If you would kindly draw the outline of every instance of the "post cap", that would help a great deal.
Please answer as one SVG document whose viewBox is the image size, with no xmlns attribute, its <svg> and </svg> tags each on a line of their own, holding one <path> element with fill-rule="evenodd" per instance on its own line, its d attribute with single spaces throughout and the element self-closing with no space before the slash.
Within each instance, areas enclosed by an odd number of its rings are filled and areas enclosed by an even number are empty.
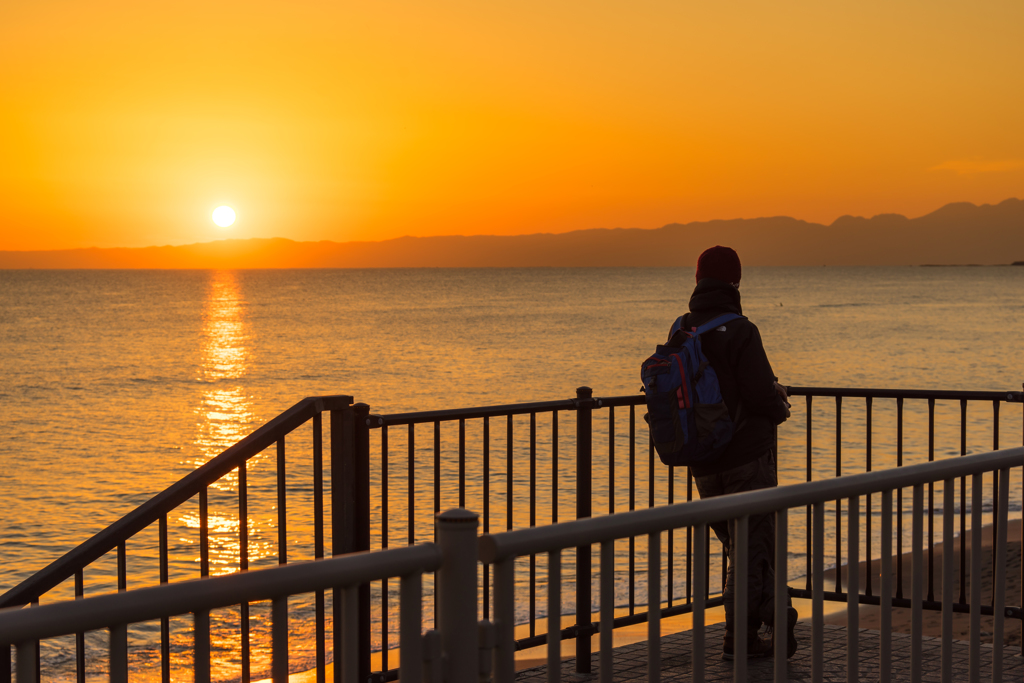
<svg viewBox="0 0 1024 683">
<path fill-rule="evenodd" d="M 460 524 L 477 523 L 479 519 L 479 515 L 471 511 L 464 508 L 453 508 L 436 515 L 436 519 L 441 522 L 448 523 Z"/>
</svg>

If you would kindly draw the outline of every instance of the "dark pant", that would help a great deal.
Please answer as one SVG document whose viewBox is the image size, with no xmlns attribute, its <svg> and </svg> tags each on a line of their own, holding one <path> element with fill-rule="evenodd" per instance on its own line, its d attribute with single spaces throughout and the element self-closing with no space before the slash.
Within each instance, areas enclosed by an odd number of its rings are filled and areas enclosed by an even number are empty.
<svg viewBox="0 0 1024 683">
<path fill-rule="evenodd" d="M 771 624 L 774 618 L 774 578 L 775 514 L 750 515 L 748 526 L 748 566 L 747 587 L 748 613 L 747 635 L 752 638 L 756 634 L 762 623 Z M 725 494 L 773 487 L 777 486 L 777 472 L 774 452 L 770 451 L 748 464 L 717 474 L 694 478 L 701 498 L 709 498 Z M 710 525 L 726 550 L 728 558 L 727 578 L 724 593 L 726 620 L 726 638 L 730 640 L 735 632 L 734 613 L 735 579 L 734 573 L 735 551 L 732 532 L 735 528 L 735 521 L 714 523 Z"/>
</svg>

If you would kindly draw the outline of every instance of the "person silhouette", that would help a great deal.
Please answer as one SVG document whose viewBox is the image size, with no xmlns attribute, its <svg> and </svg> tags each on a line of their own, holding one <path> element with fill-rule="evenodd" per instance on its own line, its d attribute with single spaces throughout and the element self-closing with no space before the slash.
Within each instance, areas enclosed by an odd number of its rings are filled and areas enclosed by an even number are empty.
<svg viewBox="0 0 1024 683">
<path fill-rule="evenodd" d="M 732 439 L 723 453 L 712 461 L 690 466 L 700 497 L 704 498 L 777 486 L 776 454 L 774 450 L 774 428 L 790 416 L 787 392 L 777 381 L 767 356 L 757 327 L 745 317 L 731 321 L 702 336 L 703 352 L 717 374 L 722 395 L 736 428 Z M 772 656 L 772 639 L 759 636 L 761 624 L 774 624 L 774 561 L 775 519 L 773 514 L 750 516 L 748 530 L 747 625 L 735 625 L 735 550 L 733 524 L 728 522 L 712 523 L 711 527 L 725 547 L 728 559 L 727 578 L 723 593 L 726 617 L 723 658 L 733 659 L 736 633 L 746 636 L 748 657 Z M 725 313 L 743 314 L 739 289 L 742 270 L 738 254 L 730 247 L 716 246 L 703 252 L 697 261 L 696 286 L 689 300 L 689 312 L 683 316 L 683 330 L 693 329 Z M 791 605 L 788 609 L 787 656 L 792 656 L 797 648 L 794 630 L 799 614 Z"/>
</svg>

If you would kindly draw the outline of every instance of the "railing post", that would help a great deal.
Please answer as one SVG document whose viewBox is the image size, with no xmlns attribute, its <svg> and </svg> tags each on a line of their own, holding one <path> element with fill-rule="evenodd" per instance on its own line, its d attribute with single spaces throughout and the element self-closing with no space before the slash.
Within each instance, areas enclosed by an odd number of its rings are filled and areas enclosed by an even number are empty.
<svg viewBox="0 0 1024 683">
<path fill-rule="evenodd" d="M 479 677 L 479 667 L 477 606 L 478 514 L 462 508 L 455 508 L 436 516 L 437 537 L 442 556 L 442 564 L 437 574 L 438 588 L 438 620 L 444 663 L 444 680 L 448 683 L 474 683 Z"/>
<path fill-rule="evenodd" d="M 593 406 L 592 389 L 588 387 L 579 387 L 577 391 L 577 437 L 576 466 L 577 485 L 576 514 L 577 519 L 589 518 L 592 513 L 592 410 Z M 580 546 L 576 550 L 576 673 L 591 673 L 591 668 L 591 553 L 591 546 Z"/>
<path fill-rule="evenodd" d="M 336 555 L 370 550 L 369 431 L 367 423 L 370 406 L 360 403 L 331 411 L 331 474 L 332 554 Z M 362 585 L 359 590 L 358 680 L 367 681 L 370 675 L 370 596 L 369 585 Z M 335 668 L 335 681 L 339 680 L 343 668 L 337 660 L 343 649 L 340 639 L 340 629 L 336 629 L 334 638 Z M 334 590 L 334 615 L 340 614 L 342 607 L 342 590 Z"/>
</svg>

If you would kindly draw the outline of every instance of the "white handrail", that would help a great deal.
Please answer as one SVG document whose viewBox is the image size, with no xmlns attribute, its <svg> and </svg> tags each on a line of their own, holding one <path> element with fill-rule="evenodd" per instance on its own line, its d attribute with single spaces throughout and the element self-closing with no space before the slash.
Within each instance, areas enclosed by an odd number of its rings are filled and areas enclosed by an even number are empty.
<svg viewBox="0 0 1024 683">
<path fill-rule="evenodd" d="M 822 480 L 720 496 L 713 498 L 679 503 L 492 534 L 484 534 L 480 540 L 480 560 L 486 563 L 494 563 L 506 557 L 517 557 L 685 527 L 738 518 L 745 515 L 772 513 L 783 508 L 792 508 L 860 496 L 1010 468 L 1024 466 L 1024 447 L 1003 450 Z"/>
<path fill-rule="evenodd" d="M 859 562 L 860 496 L 883 493 L 883 506 L 891 517 L 893 490 L 913 488 L 912 615 L 911 679 L 919 681 L 922 670 L 922 597 L 924 576 L 922 520 L 924 516 L 923 493 L 925 483 L 946 482 L 947 510 L 952 510 L 951 497 L 954 479 L 971 476 L 973 480 L 971 539 L 976 549 L 981 547 L 982 509 L 982 474 L 998 471 L 1000 488 L 995 505 L 998 533 L 996 539 L 997 581 L 1004 580 L 1010 469 L 1024 466 L 1024 447 L 1017 448 L 783 487 L 752 491 L 683 503 L 482 536 L 480 540 L 480 561 L 495 565 L 494 600 L 498 637 L 494 658 L 495 680 L 501 683 L 514 681 L 512 623 L 514 619 L 514 575 L 510 568 L 516 558 L 547 552 L 551 563 L 548 588 L 549 596 L 560 589 L 550 581 L 561 581 L 556 561 L 562 550 L 600 543 L 603 557 L 613 541 L 646 535 L 649 539 L 648 680 L 657 682 L 660 675 L 660 642 L 657 622 L 660 618 L 660 532 L 692 526 L 700 530 L 712 522 L 736 520 L 736 576 L 743 576 L 747 558 L 747 521 L 752 514 L 776 514 L 776 565 L 777 595 L 787 576 L 788 509 L 813 506 L 815 548 L 813 576 L 812 681 L 823 680 L 823 538 L 821 534 L 825 502 L 848 500 L 848 637 L 847 674 L 850 681 L 858 680 L 859 648 L 858 613 L 860 602 L 857 567 Z M 947 513 L 944 525 L 944 549 L 948 563 L 943 570 L 943 661 L 948 660 L 951 649 L 952 581 L 952 516 Z M 981 612 L 980 584 L 972 580 L 970 603 L 971 624 L 970 655 L 972 681 L 980 680 L 981 654 L 979 627 Z M 891 632 L 892 586 L 891 576 L 882 580 L 880 602 L 883 608 L 880 669 L 887 672 L 892 661 L 888 642 Z M 992 654 L 993 682 L 1001 676 L 1005 591 L 1000 583 L 994 596 L 995 638 Z M 693 655 L 695 681 L 704 672 L 703 601 L 699 599 L 694 609 Z M 557 626 L 560 614 L 549 614 L 549 682 L 560 680 L 557 652 L 561 635 Z M 734 676 L 736 681 L 746 680 L 745 638 L 735 638 Z M 610 629 L 609 583 L 602 575 L 600 600 L 602 636 Z M 745 581 L 736 581 L 736 623 L 746 623 Z M 786 681 L 785 651 L 781 637 L 776 644 L 775 681 Z M 694 580 L 699 597 L 707 581 L 705 563 L 696 561 Z M 786 623 L 787 600 L 776 600 L 775 628 Z M 892 567 L 892 539 L 882 547 L 881 567 Z M 614 680 L 609 658 L 602 655 L 601 683 Z M 980 575 L 981 553 L 972 553 L 972 576 Z M 590 611 L 591 605 L 577 605 L 577 611 Z M 891 535 L 891 518 L 882 527 Z"/>
</svg>

